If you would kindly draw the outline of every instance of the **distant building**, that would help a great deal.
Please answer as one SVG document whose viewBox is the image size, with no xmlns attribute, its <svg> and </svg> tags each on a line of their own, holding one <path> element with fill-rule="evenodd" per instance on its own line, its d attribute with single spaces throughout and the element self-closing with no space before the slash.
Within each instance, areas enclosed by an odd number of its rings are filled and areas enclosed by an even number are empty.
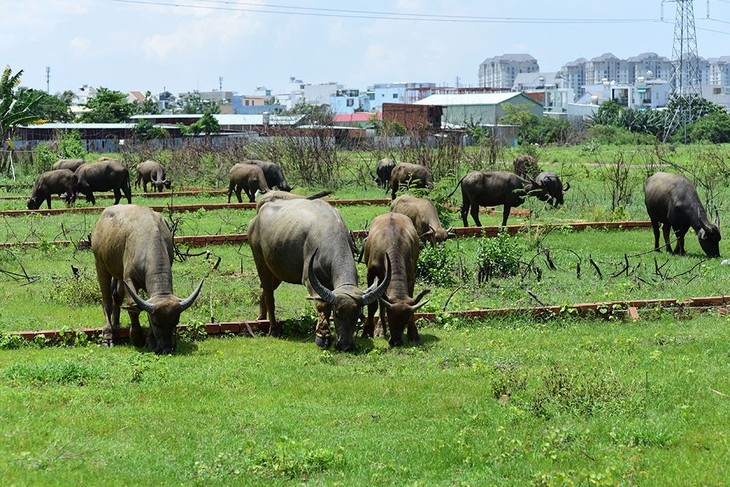
<svg viewBox="0 0 730 487">
<path fill-rule="evenodd" d="M 431 82 L 392 82 L 390 83 L 377 83 L 368 88 L 367 92 L 370 102 L 371 109 L 375 111 L 382 111 L 382 107 L 383 103 L 412 103 L 417 99 L 410 99 L 413 93 L 420 93 L 420 98 L 431 95 L 430 90 L 436 87 L 436 84 Z"/>
<path fill-rule="evenodd" d="M 730 56 L 721 56 L 723 57 L 712 58 L 708 58 L 709 68 L 709 85 L 726 86 L 730 86 Z"/>
<path fill-rule="evenodd" d="M 520 73 L 530 73 L 539 71 L 539 67 L 536 59 L 528 54 L 506 54 L 485 59 L 479 66 L 478 77 L 479 87 L 507 88 L 511 89 L 514 84 L 516 76 Z"/>
<path fill-rule="evenodd" d="M 627 83 L 634 83 L 639 78 L 653 78 L 667 80 L 671 79 L 672 69 L 672 63 L 670 59 L 652 52 L 645 52 L 627 59 L 626 65 L 627 71 Z"/>
<path fill-rule="evenodd" d="M 701 87 L 702 91 L 702 96 L 709 101 L 724 106 L 727 111 L 730 111 L 730 84 L 722 86 L 720 85 L 704 85 Z"/>
<path fill-rule="evenodd" d="M 525 109 L 539 117 L 543 117 L 543 105 L 521 93 L 509 92 L 504 93 L 461 94 L 453 95 L 433 95 L 417 102 L 416 105 L 441 106 L 442 110 L 441 125 L 445 127 L 463 127 L 471 125 L 495 125 L 505 114 L 505 106 L 510 105 Z"/>
<path fill-rule="evenodd" d="M 586 75 L 585 70 L 587 59 L 581 57 L 564 65 L 559 72 L 566 88 L 572 89 L 576 97 L 581 97 L 585 92 L 584 87 L 586 84 Z"/>
<path fill-rule="evenodd" d="M 330 97 L 330 105 L 332 113 L 336 115 L 341 114 L 352 114 L 358 112 L 367 112 L 371 111 L 370 106 L 370 99 L 366 93 L 361 93 L 360 90 L 354 89 L 343 89 L 337 91 L 334 95 Z"/>
<path fill-rule="evenodd" d="M 285 109 L 284 105 L 271 103 L 274 97 L 268 96 L 234 95 L 231 102 L 232 114 L 261 114 L 265 112 L 274 113 Z"/>
</svg>

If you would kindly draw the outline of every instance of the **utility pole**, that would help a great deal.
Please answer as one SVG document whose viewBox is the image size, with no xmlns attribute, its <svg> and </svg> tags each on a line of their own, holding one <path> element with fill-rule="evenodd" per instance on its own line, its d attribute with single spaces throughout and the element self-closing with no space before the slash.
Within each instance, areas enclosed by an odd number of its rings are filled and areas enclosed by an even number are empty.
<svg viewBox="0 0 730 487">
<path fill-rule="evenodd" d="M 48 95 L 50 92 L 50 71 L 51 69 L 48 65 L 45 69 L 46 73 L 46 77 L 47 91 Z"/>
<path fill-rule="evenodd" d="M 696 115 L 697 103 L 702 99 L 699 61 L 693 4 L 694 0 L 662 0 L 662 21 L 664 3 L 676 3 L 676 10 L 672 56 L 672 74 L 670 80 L 670 84 L 672 91 L 672 99 L 678 107 L 668 115 L 665 126 L 665 140 L 679 128 L 683 130 L 685 142 L 687 125 L 693 122 Z"/>
</svg>

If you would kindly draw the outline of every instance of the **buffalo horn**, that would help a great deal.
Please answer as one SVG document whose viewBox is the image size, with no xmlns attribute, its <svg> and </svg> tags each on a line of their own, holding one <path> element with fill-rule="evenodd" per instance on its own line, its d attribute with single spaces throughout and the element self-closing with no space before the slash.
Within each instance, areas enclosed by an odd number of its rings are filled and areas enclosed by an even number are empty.
<svg viewBox="0 0 730 487">
<path fill-rule="evenodd" d="M 563 193 L 567 192 L 570 188 L 570 183 L 568 182 L 567 181 L 563 190 Z"/>
<path fill-rule="evenodd" d="M 137 294 L 131 286 L 124 280 L 122 280 L 127 292 L 140 309 L 149 313 L 153 313 L 154 307 L 149 301 L 146 301 L 139 296 Z"/>
<path fill-rule="evenodd" d="M 447 234 L 449 238 L 453 238 L 457 236 L 456 235 L 454 231 L 453 227 L 449 227 L 447 230 Z"/>
<path fill-rule="evenodd" d="M 720 220 L 719 213 L 720 212 L 716 211 L 716 217 L 714 223 L 719 229 L 720 226 Z"/>
<path fill-rule="evenodd" d="M 334 302 L 336 295 L 330 290 L 325 287 L 318 279 L 314 271 L 314 261 L 318 251 L 318 247 L 312 255 L 309 263 L 308 270 L 308 277 L 311 285 L 313 289 L 323 301 L 330 303 Z"/>
<path fill-rule="evenodd" d="M 390 300 L 390 298 L 386 295 L 384 294 L 380 296 L 380 300 L 389 311 L 391 309 L 393 304 Z"/>
<path fill-rule="evenodd" d="M 189 308 L 193 303 L 196 299 L 202 288 L 203 283 L 205 279 L 201 279 L 201 280 L 197 287 L 189 297 L 185 299 L 180 301 L 181 311 L 182 312 Z"/>
<path fill-rule="evenodd" d="M 386 273 L 383 280 L 373 290 L 373 286 L 367 289 L 362 298 L 363 305 L 368 305 L 373 303 L 378 300 L 385 291 L 390 282 L 391 276 L 391 263 L 389 255 L 386 252 Z"/>
</svg>

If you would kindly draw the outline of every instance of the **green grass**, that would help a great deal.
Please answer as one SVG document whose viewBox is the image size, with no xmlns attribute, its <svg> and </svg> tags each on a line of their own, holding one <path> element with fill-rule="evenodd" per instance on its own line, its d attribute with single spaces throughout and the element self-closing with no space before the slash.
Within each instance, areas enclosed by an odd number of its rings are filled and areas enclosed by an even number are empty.
<svg viewBox="0 0 730 487">
<path fill-rule="evenodd" d="M 539 323 L 520 320 L 469 322 L 455 320 L 442 327 L 422 327 L 423 345 L 389 350 L 386 340 L 359 340 L 359 353 L 331 353 L 296 338 L 215 339 L 184 344 L 175 356 L 158 357 L 126 346 L 106 350 L 95 346 L 0 351 L 0 420 L 4 426 L 0 475 L 8 485 L 174 485 L 287 484 L 308 480 L 316 484 L 375 485 L 562 485 L 566 484 L 721 485 L 728 475 L 727 399 L 711 391 L 730 391 L 727 356 L 730 338 L 727 320 L 706 315 L 679 322 L 669 315 L 636 324 L 598 321 L 551 321 Z"/>
</svg>

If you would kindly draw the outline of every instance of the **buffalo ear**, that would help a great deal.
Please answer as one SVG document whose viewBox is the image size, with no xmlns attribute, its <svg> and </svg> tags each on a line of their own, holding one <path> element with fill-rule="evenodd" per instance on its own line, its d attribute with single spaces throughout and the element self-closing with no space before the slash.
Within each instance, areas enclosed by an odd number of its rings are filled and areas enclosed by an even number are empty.
<svg viewBox="0 0 730 487">
<path fill-rule="evenodd" d="M 714 223 L 719 229 L 720 226 L 720 220 L 719 213 L 720 212 L 716 211 L 716 217 Z"/>
</svg>

